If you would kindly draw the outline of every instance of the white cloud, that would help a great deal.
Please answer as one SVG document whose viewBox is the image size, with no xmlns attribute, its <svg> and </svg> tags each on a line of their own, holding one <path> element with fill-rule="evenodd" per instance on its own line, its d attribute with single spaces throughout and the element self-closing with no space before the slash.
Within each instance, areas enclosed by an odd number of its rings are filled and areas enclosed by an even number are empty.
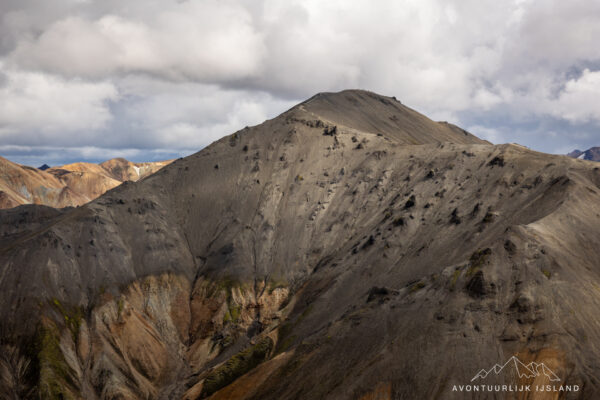
<svg viewBox="0 0 600 400">
<path fill-rule="evenodd" d="M 223 136 L 238 130 L 245 126 L 258 124 L 292 106 L 293 102 L 277 99 L 266 93 L 231 90 L 224 91 L 217 86 L 196 84 L 145 83 L 144 79 L 122 83 L 129 93 L 144 93 L 132 96 L 122 107 L 127 119 L 134 122 L 136 129 L 144 134 L 144 140 L 157 147 L 194 148 L 198 149 Z"/>
<path fill-rule="evenodd" d="M 120 73 L 146 73 L 177 81 L 186 80 L 220 82 L 247 77 L 255 73 L 264 53 L 260 34 L 254 31 L 249 13 L 241 6 L 213 1 L 175 3 L 146 21 L 111 14 L 102 16 L 97 19 L 90 19 L 79 16 L 68 16 L 55 22 L 38 36 L 27 36 L 18 41 L 17 47 L 8 57 L 13 63 L 31 69 L 41 69 L 63 75 L 97 79 Z"/>
<path fill-rule="evenodd" d="M 549 106 L 554 115 L 577 123 L 588 122 L 592 120 L 600 121 L 600 109 L 598 106 L 600 98 L 600 71 L 592 71 L 586 69 L 579 78 L 567 81 L 563 90 L 555 101 L 551 101 Z"/>
<path fill-rule="evenodd" d="M 600 102 L 600 53 L 596 48 L 600 33 L 600 3 L 583 0 L 506 0 L 413 0 L 349 1 L 287 0 L 214 0 L 192 1 L 166 0 L 105 0 L 101 2 L 64 0 L 7 0 L 0 4 L 0 62 L 7 79 L 0 79 L 0 99 L 10 104 L 0 110 L 0 133 L 5 144 L 48 146 L 55 142 L 64 146 L 138 149 L 148 155 L 151 149 L 197 149 L 225 134 L 272 117 L 315 92 L 362 88 L 397 97 L 404 103 L 433 118 L 468 125 L 490 141 L 517 141 L 546 151 L 568 145 L 570 139 L 581 144 L 599 141 L 600 112 L 593 106 Z M 587 133 L 585 141 L 576 136 Z"/>
<path fill-rule="evenodd" d="M 93 131 L 103 127 L 111 120 L 111 114 L 108 108 L 107 102 L 117 100 L 117 91 L 114 85 L 105 82 L 95 83 L 87 82 L 76 79 L 64 79 L 43 73 L 18 71 L 3 69 L 0 63 L 0 73 L 3 77 L 3 83 L 0 88 L 0 137 L 6 138 L 25 132 L 33 132 L 37 135 L 51 135 L 56 132 L 67 133 L 78 131 Z"/>
<path fill-rule="evenodd" d="M 497 144 L 504 143 L 505 139 L 501 132 L 495 129 L 483 126 L 479 126 L 475 125 L 477 126 L 472 126 L 467 129 L 470 132 L 483 139 L 487 140 L 493 144 Z"/>
</svg>

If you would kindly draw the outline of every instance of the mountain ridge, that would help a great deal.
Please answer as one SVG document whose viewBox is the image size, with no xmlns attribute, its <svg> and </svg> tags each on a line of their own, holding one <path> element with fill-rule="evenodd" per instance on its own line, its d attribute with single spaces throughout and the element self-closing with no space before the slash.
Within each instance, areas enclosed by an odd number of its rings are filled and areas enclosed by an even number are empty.
<svg viewBox="0 0 600 400">
<path fill-rule="evenodd" d="M 295 110 L 305 110 L 311 113 L 313 109 L 318 110 L 319 117 L 330 121 L 334 125 L 350 125 L 362 131 L 377 134 L 382 134 L 403 144 L 415 144 L 440 143 L 445 141 L 464 144 L 471 143 L 491 144 L 478 138 L 464 130 L 446 122 L 436 122 L 404 105 L 394 97 L 383 96 L 369 91 L 355 89 L 338 92 L 321 92 L 301 103 L 288 112 Z M 377 115 L 379 126 L 372 125 L 371 115 Z M 420 133 L 421 137 L 413 137 L 411 131 Z"/>
<path fill-rule="evenodd" d="M 0 314 L 2 342 L 19 349 L 20 357 L 39 366 L 39 379 L 25 382 L 48 395 L 78 398 L 179 398 L 190 399 L 369 398 L 384 389 L 389 398 L 462 398 L 449 390 L 452 382 L 470 382 L 474 362 L 485 365 L 500 355 L 527 354 L 521 359 L 550 366 L 565 384 L 575 382 L 583 388 L 579 397 L 593 399 L 600 393 L 593 371 L 600 370 L 596 347 L 582 348 L 581 343 L 600 343 L 596 309 L 600 271 L 596 268 L 600 175 L 594 164 L 537 152 L 515 145 L 492 145 L 453 128 L 413 114 L 381 95 L 384 101 L 353 90 L 304 103 L 260 125 L 239 130 L 137 182 L 123 184 L 75 210 L 53 210 L 35 206 L 0 211 L 7 223 L 0 226 Z M 32 359 L 26 339 L 38 338 Z"/>
</svg>

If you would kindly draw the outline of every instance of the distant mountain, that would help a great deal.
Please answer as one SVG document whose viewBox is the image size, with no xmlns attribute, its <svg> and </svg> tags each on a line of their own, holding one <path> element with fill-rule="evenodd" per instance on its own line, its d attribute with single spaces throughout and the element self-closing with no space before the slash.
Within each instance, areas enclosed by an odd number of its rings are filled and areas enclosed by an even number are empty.
<svg viewBox="0 0 600 400">
<path fill-rule="evenodd" d="M 113 158 L 98 165 L 108 172 L 113 178 L 123 182 L 126 181 L 136 181 L 155 172 L 172 161 L 173 160 L 154 162 L 134 163 L 123 158 Z"/>
<path fill-rule="evenodd" d="M 167 161 L 143 163 L 133 163 L 127 160 L 120 158 L 109 160 L 99 165 L 91 163 L 75 163 L 52 168 L 45 164 L 38 168 L 21 165 L 0 157 L 0 208 L 10 208 L 25 204 L 37 204 L 60 208 L 85 204 L 125 181 L 136 181 L 155 172 L 171 162 Z"/>
<path fill-rule="evenodd" d="M 579 150 L 575 150 L 570 153 L 567 154 L 569 157 L 586 160 L 593 161 L 600 161 L 600 147 L 593 147 L 589 149 L 584 151 Z"/>
</svg>

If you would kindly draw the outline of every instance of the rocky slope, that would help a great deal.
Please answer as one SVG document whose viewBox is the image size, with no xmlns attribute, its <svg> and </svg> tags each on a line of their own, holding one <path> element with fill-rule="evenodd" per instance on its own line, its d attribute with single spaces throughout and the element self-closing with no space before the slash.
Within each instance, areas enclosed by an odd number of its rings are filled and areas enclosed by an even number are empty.
<svg viewBox="0 0 600 400">
<path fill-rule="evenodd" d="M 40 204 L 59 208 L 84 204 L 126 181 L 130 180 L 135 181 L 155 172 L 172 161 L 144 163 L 133 163 L 121 158 L 111 159 L 101 164 L 83 163 L 68 164 L 59 167 L 39 169 L 17 164 L 0 157 L 0 208 L 10 208 L 25 204 Z"/>
<path fill-rule="evenodd" d="M 597 265 L 600 212 L 600 169 L 589 162 L 541 153 L 516 145 L 492 145 L 450 124 L 434 122 L 390 98 L 362 91 L 319 94 L 276 118 L 233 134 L 139 182 L 124 184 L 77 210 L 56 210 L 33 206 L 1 212 L 0 234 L 0 316 L 3 351 L 0 365 L 6 393 L 39 393 L 42 398 L 129 399 L 216 399 L 577 398 L 594 399 L 600 395 L 600 318 L 600 272 Z M 544 365 L 578 392 L 478 394 L 452 391 L 453 385 L 467 385 L 478 372 L 516 356 L 526 365 Z M 506 384 L 547 384 L 544 377 L 518 377 L 499 374 L 487 382 Z"/>
<path fill-rule="evenodd" d="M 567 155 L 570 157 L 591 161 L 600 161 L 600 147 L 593 147 L 585 151 L 575 150 Z"/>
</svg>

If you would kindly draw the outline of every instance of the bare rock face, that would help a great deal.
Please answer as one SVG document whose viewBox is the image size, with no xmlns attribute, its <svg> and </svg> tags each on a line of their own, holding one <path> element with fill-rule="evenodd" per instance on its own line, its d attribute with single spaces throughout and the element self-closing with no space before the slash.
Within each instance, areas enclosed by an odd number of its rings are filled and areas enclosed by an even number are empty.
<svg viewBox="0 0 600 400">
<path fill-rule="evenodd" d="M 136 181 L 152 174 L 173 161 L 174 160 L 160 161 L 156 162 L 134 163 L 122 158 L 115 158 L 104 162 L 98 165 L 101 167 L 117 180 L 122 182 L 127 181 Z"/>
<path fill-rule="evenodd" d="M 594 164 L 536 152 L 517 145 L 494 146 L 450 124 L 434 122 L 390 98 L 363 91 L 321 94 L 258 126 L 240 130 L 138 182 L 125 184 L 74 210 L 54 210 L 30 206 L 25 215 L 3 210 L 0 218 L 10 222 L 0 227 L 0 314 L 2 342 L 13 354 L 3 370 L 2 390 L 12 393 L 36 392 L 43 398 L 127 399 L 318 399 L 471 398 L 473 393 L 453 391 L 453 385 L 468 385 L 478 372 L 515 357 L 535 372 L 528 375 L 495 374 L 484 379 L 499 385 L 546 385 L 550 369 L 563 385 L 579 388 L 557 397 L 595 399 L 600 395 L 600 321 L 596 316 L 600 301 L 597 239 L 600 215 L 600 171 Z M 531 392 L 526 398 L 547 398 L 549 392 Z"/>
<path fill-rule="evenodd" d="M 58 167 L 38 169 L 13 163 L 0 157 L 0 208 L 11 208 L 26 204 L 38 204 L 59 208 L 82 205 L 96 198 L 111 189 L 126 181 L 136 181 L 150 175 L 171 162 L 172 160 L 167 161 L 143 163 L 133 163 L 122 158 L 109 160 L 101 164 L 77 163 L 65 165 Z"/>
</svg>

